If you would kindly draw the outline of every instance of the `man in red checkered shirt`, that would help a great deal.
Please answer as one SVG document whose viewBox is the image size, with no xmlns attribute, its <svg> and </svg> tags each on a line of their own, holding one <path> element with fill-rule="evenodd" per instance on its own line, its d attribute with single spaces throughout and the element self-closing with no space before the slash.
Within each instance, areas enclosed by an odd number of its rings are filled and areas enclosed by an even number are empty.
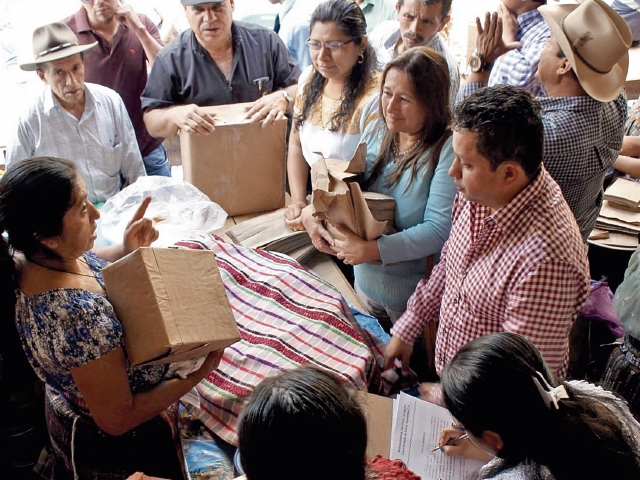
<svg viewBox="0 0 640 480">
<path fill-rule="evenodd" d="M 589 292 L 589 271 L 585 245 L 574 217 L 563 197 L 561 190 L 542 165 L 543 147 L 543 129 L 540 104 L 528 93 L 512 86 L 495 86 L 476 91 L 458 105 L 454 117 L 453 147 L 456 157 L 449 171 L 459 191 L 452 212 L 453 225 L 439 263 L 428 280 L 421 281 L 408 302 L 406 311 L 392 329 L 392 338 L 386 352 L 386 362 L 389 367 L 395 358 L 402 359 L 403 371 L 407 369 L 414 342 L 423 332 L 428 322 L 439 321 L 435 350 L 436 372 L 440 374 L 444 366 L 462 346 L 474 338 L 497 332 L 506 331 L 522 334 L 535 344 L 554 373 L 563 378 L 567 370 L 569 331 Z"/>
</svg>

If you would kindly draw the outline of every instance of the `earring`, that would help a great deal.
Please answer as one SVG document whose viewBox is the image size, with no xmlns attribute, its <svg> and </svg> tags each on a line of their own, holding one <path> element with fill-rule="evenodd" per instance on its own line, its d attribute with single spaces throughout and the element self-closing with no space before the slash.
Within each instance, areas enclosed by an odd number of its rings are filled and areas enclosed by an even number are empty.
<svg viewBox="0 0 640 480">
<path fill-rule="evenodd" d="M 364 56 L 362 53 L 358 55 L 357 60 L 358 64 L 362 64 L 364 61 Z"/>
</svg>

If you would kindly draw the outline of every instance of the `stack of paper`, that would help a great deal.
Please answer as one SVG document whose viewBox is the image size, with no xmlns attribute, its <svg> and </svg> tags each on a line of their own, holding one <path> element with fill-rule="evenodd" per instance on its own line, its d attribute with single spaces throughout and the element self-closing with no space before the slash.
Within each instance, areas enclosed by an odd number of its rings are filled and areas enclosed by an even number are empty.
<svg viewBox="0 0 640 480">
<path fill-rule="evenodd" d="M 480 461 L 448 456 L 441 451 L 433 449 L 439 446 L 439 435 L 442 430 L 453 423 L 453 418 L 447 409 L 400 392 L 399 396 L 394 400 L 390 459 L 398 459 L 403 461 L 411 471 L 420 476 L 422 480 L 462 480 L 477 472 L 484 463 Z"/>
<path fill-rule="evenodd" d="M 423 480 L 463 480 L 477 473 L 484 462 L 449 456 L 439 449 L 439 436 L 442 430 L 453 423 L 453 418 L 447 409 L 403 393 L 393 400 L 368 393 L 359 392 L 360 401 L 365 413 L 367 424 L 367 457 L 372 458 L 377 455 L 390 459 L 403 461 L 407 467 Z"/>
<path fill-rule="evenodd" d="M 228 229 L 225 234 L 235 243 L 250 248 L 261 248 L 267 250 L 286 254 L 302 263 L 315 251 L 307 232 L 303 230 L 294 232 L 286 224 L 284 218 L 284 209 L 279 209 L 243 222 Z"/>
<path fill-rule="evenodd" d="M 640 232 L 640 184 L 632 181 L 621 178 L 614 182 L 605 192 L 603 205 L 594 230 L 590 234 L 589 238 L 591 242 L 610 247 L 629 249 L 635 249 L 638 245 L 638 236 Z"/>
<path fill-rule="evenodd" d="M 607 190 L 604 195 L 604 199 L 609 201 L 610 207 L 622 209 L 634 212 L 640 212 L 640 183 L 624 178 L 618 178 Z"/>
<path fill-rule="evenodd" d="M 387 222 L 387 226 L 384 231 L 384 234 L 390 234 L 396 232 L 393 227 L 395 219 L 395 209 L 396 203 L 393 197 L 380 193 L 368 191 L 362 192 L 367 205 L 373 216 L 378 222 Z"/>
</svg>

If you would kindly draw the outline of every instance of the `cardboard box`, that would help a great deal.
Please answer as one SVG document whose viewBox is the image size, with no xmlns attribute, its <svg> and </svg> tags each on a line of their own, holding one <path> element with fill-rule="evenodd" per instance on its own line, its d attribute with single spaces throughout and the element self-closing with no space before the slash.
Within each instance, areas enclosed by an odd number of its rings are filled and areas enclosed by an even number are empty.
<svg viewBox="0 0 640 480">
<path fill-rule="evenodd" d="M 166 363 L 201 357 L 212 351 L 231 345 L 241 338 L 212 252 L 205 251 L 142 247 L 101 270 L 109 298 L 124 329 L 126 351 L 131 365 Z"/>
<path fill-rule="evenodd" d="M 359 392 L 360 402 L 365 413 L 367 425 L 367 447 L 366 454 L 367 458 L 372 458 L 379 455 L 389 459 L 390 453 L 392 433 L 393 399 L 364 392 Z"/>
<path fill-rule="evenodd" d="M 246 103 L 202 108 L 215 116 L 216 131 L 207 136 L 189 134 L 185 132 L 180 133 L 181 156 L 185 180 L 191 183 L 217 203 L 231 216 L 275 210 L 285 206 L 285 167 L 286 120 L 281 120 L 265 128 L 259 123 L 250 123 L 244 119 Z"/>
</svg>

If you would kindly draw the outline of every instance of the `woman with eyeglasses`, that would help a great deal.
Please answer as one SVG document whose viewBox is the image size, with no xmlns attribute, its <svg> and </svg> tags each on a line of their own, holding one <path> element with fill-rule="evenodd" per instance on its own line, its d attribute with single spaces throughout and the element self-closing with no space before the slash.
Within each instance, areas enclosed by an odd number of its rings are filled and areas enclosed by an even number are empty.
<svg viewBox="0 0 640 480">
<path fill-rule="evenodd" d="M 346 239 L 342 240 L 335 239 L 331 246 L 337 250 L 337 257 L 349 265 L 354 265 L 355 286 L 359 297 L 373 315 L 377 317 L 385 328 L 389 328 L 402 314 L 419 281 L 428 275 L 428 267 L 440 253 L 451 229 L 451 212 L 456 190 L 453 180 L 447 173 L 454 159 L 451 141 L 449 96 L 450 80 L 446 59 L 432 48 L 418 47 L 409 50 L 391 60 L 387 65 L 383 74 L 379 104 L 380 116 L 368 126 L 363 137 L 367 143 L 367 156 L 365 178 L 362 189 L 389 195 L 396 199 L 394 233 L 385 234 L 374 240 L 364 240 L 344 228 L 336 227 Z M 317 220 L 304 212 L 303 220 L 315 244 L 324 243 L 322 233 L 328 233 Z M 426 361 L 414 361 L 414 370 L 427 379 Z"/>
<path fill-rule="evenodd" d="M 480 469 L 478 478 L 511 480 L 640 479 L 640 425 L 631 414 L 625 401 L 598 386 L 582 381 L 555 382 L 538 350 L 523 336 L 505 332 L 477 338 L 463 347 L 443 370 L 441 382 L 445 405 L 457 421 L 456 426 L 445 429 L 441 435 L 441 445 L 454 444 L 443 448 L 446 454 L 490 461 Z M 466 432 L 467 437 L 456 442 Z"/>
<path fill-rule="evenodd" d="M 303 228 L 300 214 L 307 204 L 307 184 L 310 167 L 318 158 L 318 152 L 325 158 L 339 159 L 349 161 L 359 145 L 365 126 L 377 117 L 377 104 L 379 76 L 375 74 L 375 55 L 366 38 L 366 21 L 360 7 L 352 0 L 329 0 L 319 5 L 312 14 L 310 36 L 307 42 L 312 63 L 300 76 L 298 92 L 294 105 L 294 118 L 289 140 L 287 171 L 291 203 L 285 212 L 285 219 L 293 230 Z"/>
</svg>

